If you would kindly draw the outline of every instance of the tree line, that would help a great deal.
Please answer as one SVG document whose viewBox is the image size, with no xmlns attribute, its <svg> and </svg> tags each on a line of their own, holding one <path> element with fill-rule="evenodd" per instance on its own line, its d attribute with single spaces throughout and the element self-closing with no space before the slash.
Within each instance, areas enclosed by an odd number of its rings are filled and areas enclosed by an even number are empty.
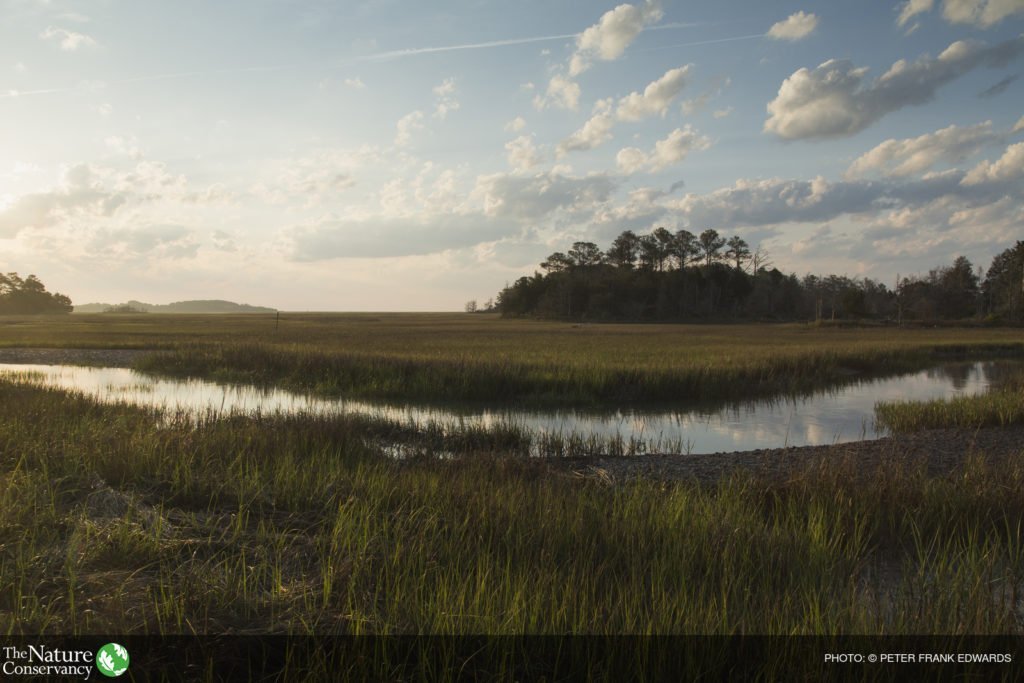
<svg viewBox="0 0 1024 683">
<path fill-rule="evenodd" d="M 957 257 L 951 265 L 935 267 L 925 276 L 896 277 L 893 289 L 872 278 L 851 278 L 844 275 L 808 275 L 802 278 L 779 271 L 762 248 L 753 249 L 739 236 L 727 238 L 711 228 L 696 235 L 688 231 L 657 228 L 647 235 L 624 231 L 604 250 L 592 242 L 576 241 L 568 252 L 554 252 L 539 265 L 542 271 L 520 278 L 500 291 L 492 308 L 505 316 L 526 316 L 558 319 L 663 321 L 713 319 L 808 320 L 888 319 L 893 320 L 957 320 L 986 317 L 993 321 L 1022 321 L 1024 315 L 1024 241 L 997 255 L 984 278 L 965 256 Z"/>
<path fill-rule="evenodd" d="M 33 274 L 23 279 L 15 272 L 5 274 L 0 273 L 0 314 L 62 314 L 71 313 L 73 309 L 71 300 L 63 294 L 48 292 L 42 282 Z"/>
</svg>

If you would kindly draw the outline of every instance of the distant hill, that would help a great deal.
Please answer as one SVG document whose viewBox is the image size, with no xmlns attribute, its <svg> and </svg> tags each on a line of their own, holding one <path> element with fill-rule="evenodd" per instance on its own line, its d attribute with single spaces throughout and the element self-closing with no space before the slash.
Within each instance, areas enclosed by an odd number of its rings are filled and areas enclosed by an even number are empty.
<svg viewBox="0 0 1024 683">
<path fill-rule="evenodd" d="M 219 314 L 242 313 L 274 313 L 276 309 L 236 303 L 224 300 L 195 300 L 175 302 L 163 305 L 151 304 L 132 300 L 121 304 L 93 303 L 75 306 L 74 313 L 101 313 L 116 307 L 126 307 L 147 313 L 182 314 Z"/>
</svg>

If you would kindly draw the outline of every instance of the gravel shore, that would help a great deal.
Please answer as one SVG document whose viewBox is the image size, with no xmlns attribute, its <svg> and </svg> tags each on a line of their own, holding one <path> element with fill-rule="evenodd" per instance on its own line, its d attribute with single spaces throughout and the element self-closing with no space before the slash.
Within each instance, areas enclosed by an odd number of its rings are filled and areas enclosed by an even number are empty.
<svg viewBox="0 0 1024 683">
<path fill-rule="evenodd" d="M 973 455 L 993 461 L 1015 457 L 1024 457 L 1024 426 L 971 430 L 942 429 L 878 439 L 823 446 L 809 446 L 697 455 L 657 454 L 638 456 L 571 458 L 553 466 L 567 469 L 578 476 L 594 477 L 609 481 L 637 478 L 664 480 L 689 480 L 711 485 L 736 471 L 745 470 L 761 479 L 784 482 L 811 466 L 853 460 L 858 471 L 868 476 L 883 464 L 897 461 L 909 464 L 924 462 L 929 474 L 941 476 L 951 473 Z"/>
</svg>

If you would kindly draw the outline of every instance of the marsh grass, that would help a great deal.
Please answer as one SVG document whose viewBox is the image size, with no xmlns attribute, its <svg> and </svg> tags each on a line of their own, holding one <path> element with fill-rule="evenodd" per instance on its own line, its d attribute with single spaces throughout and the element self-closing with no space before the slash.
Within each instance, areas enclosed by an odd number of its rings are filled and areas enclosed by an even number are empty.
<svg viewBox="0 0 1024 683">
<path fill-rule="evenodd" d="M 34 346 L 146 349 L 160 352 L 138 360 L 138 369 L 177 377 L 190 376 L 236 383 L 271 385 L 328 395 L 429 402 L 480 401 L 543 405 L 584 405 L 748 399 L 780 393 L 806 391 L 865 376 L 919 369 L 943 358 L 1024 353 L 1018 330 L 993 328 L 845 328 L 793 324 L 771 325 L 622 325 L 503 320 L 490 315 L 428 314 L 322 314 L 284 313 L 279 323 L 274 315 L 192 316 L 117 316 L 10 317 L 0 320 L 0 346 Z"/>
<path fill-rule="evenodd" d="M 973 458 L 952 478 L 929 477 L 923 465 L 895 456 L 878 471 L 859 472 L 855 462 L 833 462 L 773 484 L 740 473 L 713 485 L 578 478 L 532 459 L 502 457 L 500 446 L 446 460 L 423 456 L 398 460 L 385 457 L 367 423 L 307 416 L 209 417 L 198 422 L 120 405 L 97 405 L 77 395 L 0 382 L 0 459 L 0 625 L 5 633 L 200 633 L 473 634 L 558 633 L 637 634 L 1020 633 L 1024 464 Z"/>
<path fill-rule="evenodd" d="M 1020 374 L 983 394 L 928 401 L 879 402 L 875 407 L 877 422 L 896 434 L 930 429 L 949 428 L 974 429 L 988 427 L 1002 427 L 1024 424 L 1024 374 Z"/>
</svg>

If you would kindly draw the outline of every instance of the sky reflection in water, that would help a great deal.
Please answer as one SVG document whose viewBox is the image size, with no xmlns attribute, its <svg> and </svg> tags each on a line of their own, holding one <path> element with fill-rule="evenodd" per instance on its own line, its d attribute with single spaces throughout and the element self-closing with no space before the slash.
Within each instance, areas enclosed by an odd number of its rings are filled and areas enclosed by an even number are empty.
<svg viewBox="0 0 1024 683">
<path fill-rule="evenodd" d="M 0 364 L 0 373 L 30 374 L 33 382 L 48 386 L 76 390 L 103 401 L 181 409 L 194 413 L 217 412 L 307 412 L 321 414 L 356 413 L 406 421 L 456 421 L 484 426 L 509 422 L 534 430 L 637 439 L 667 445 L 682 444 L 682 449 L 695 454 L 789 446 L 832 444 L 876 437 L 873 408 L 877 401 L 900 400 L 924 400 L 981 393 L 1004 376 L 1014 361 L 946 363 L 928 370 L 890 378 L 864 381 L 805 397 L 762 400 L 724 407 L 666 411 L 626 410 L 597 414 L 563 410 L 539 412 L 502 409 L 450 409 L 409 405 L 391 405 L 341 399 L 323 399 L 283 391 L 220 385 L 207 381 L 159 379 L 122 368 L 90 368 L 73 366 Z"/>
</svg>

